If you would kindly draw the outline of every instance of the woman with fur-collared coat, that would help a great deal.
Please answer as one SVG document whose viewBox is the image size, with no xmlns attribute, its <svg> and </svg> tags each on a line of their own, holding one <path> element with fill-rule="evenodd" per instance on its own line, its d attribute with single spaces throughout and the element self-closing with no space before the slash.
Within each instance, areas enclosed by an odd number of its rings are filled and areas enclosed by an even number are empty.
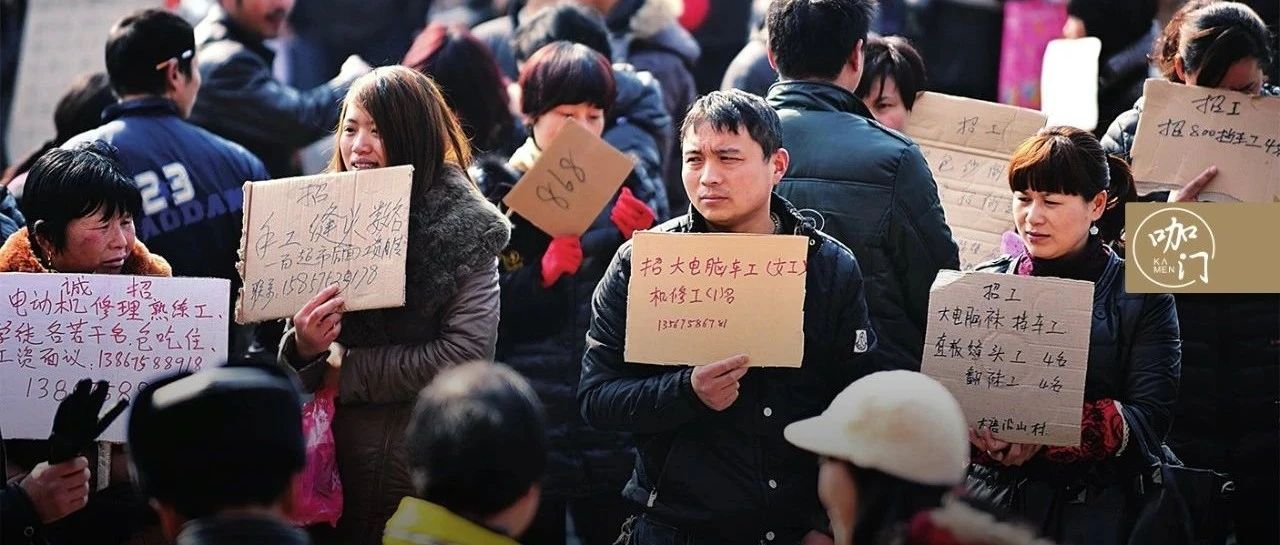
<svg viewBox="0 0 1280 545">
<path fill-rule="evenodd" d="M 297 371 L 308 391 L 318 390 L 322 382 L 338 388 L 337 409 L 333 424 L 339 471 L 344 489 L 344 511 L 334 535 L 317 529 L 316 541 L 358 545 L 379 543 L 386 523 L 402 498 L 412 494 L 403 435 L 417 394 L 442 368 L 471 360 L 494 357 L 499 311 L 497 256 L 509 240 L 510 224 L 479 192 L 459 165 L 469 163 L 469 144 L 436 86 L 426 76 L 402 66 L 379 68 L 355 82 L 344 101 L 331 170 L 342 171 L 407 164 L 414 165 L 406 262 L 406 306 L 344 313 L 342 296 L 335 285 L 321 291 L 296 314 L 281 347 L 280 362 Z"/>
</svg>

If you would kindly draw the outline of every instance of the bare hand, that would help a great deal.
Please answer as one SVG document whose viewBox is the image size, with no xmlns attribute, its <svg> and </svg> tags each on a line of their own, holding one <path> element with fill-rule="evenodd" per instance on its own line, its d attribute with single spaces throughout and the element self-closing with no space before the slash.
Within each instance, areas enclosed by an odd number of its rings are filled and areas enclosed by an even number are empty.
<svg viewBox="0 0 1280 545">
<path fill-rule="evenodd" d="M 320 291 L 307 302 L 293 317 L 296 348 L 299 357 L 305 361 L 314 359 L 327 349 L 338 337 L 341 331 L 342 310 L 345 301 L 338 293 L 338 285 L 334 284 Z"/>
<path fill-rule="evenodd" d="M 800 545 L 834 545 L 833 538 L 821 532 L 814 530 L 810 530 L 803 538 Z"/>
<path fill-rule="evenodd" d="M 42 523 L 47 524 L 67 516 L 84 507 L 88 501 L 90 472 L 88 468 L 88 460 L 84 457 L 77 457 L 65 462 L 53 465 L 43 462 L 36 466 L 29 475 L 21 481 L 20 486 L 25 491 Z"/>
<path fill-rule="evenodd" d="M 1218 174 L 1218 168 L 1215 166 L 1210 166 L 1193 180 L 1189 182 L 1180 189 L 1169 193 L 1168 202 L 1196 202 L 1199 194 Z"/>
<path fill-rule="evenodd" d="M 722 411 L 728 408 L 739 396 L 739 381 L 748 370 L 747 365 L 750 359 L 745 355 L 738 355 L 708 365 L 694 368 L 691 378 L 693 388 L 699 399 L 708 407 L 716 411 Z"/>
<path fill-rule="evenodd" d="M 1044 446 L 1006 442 L 995 438 L 989 429 L 978 433 L 970 428 L 969 433 L 970 443 L 980 450 L 986 452 L 991 458 L 1005 466 L 1020 466 L 1036 455 Z"/>
</svg>

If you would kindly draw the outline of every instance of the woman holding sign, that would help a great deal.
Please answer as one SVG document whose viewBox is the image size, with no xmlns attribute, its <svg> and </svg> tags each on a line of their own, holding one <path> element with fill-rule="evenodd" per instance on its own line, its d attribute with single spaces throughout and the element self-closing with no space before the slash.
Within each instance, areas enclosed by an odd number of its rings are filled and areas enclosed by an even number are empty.
<svg viewBox="0 0 1280 545">
<path fill-rule="evenodd" d="M 1094 135 L 1071 127 L 1051 127 L 1022 143 L 1011 158 L 1008 175 L 1014 196 L 1013 212 L 1015 227 L 1026 248 L 1025 253 L 1002 258 L 981 266 L 977 270 L 1028 276 L 1052 276 L 1095 283 L 1080 445 L 1060 447 L 1007 443 L 993 436 L 991 430 L 970 430 L 973 462 L 969 479 L 970 491 L 978 498 L 993 501 L 1037 524 L 1044 535 L 1062 544 L 1125 544 L 1137 514 L 1129 500 L 1135 478 L 1146 471 L 1171 425 L 1180 369 L 1180 341 L 1172 295 L 1163 294 L 1128 294 L 1123 285 L 1124 261 L 1103 244 L 1092 225 L 1101 218 L 1113 192 L 1122 193 L 1132 181 L 1126 162 L 1106 156 Z"/>
<path fill-rule="evenodd" d="M 628 512 L 620 491 L 630 474 L 635 457 L 625 435 L 588 428 L 577 411 L 576 397 L 592 293 L 618 247 L 636 231 L 653 226 L 657 201 L 663 195 L 649 178 L 632 175 L 582 236 L 550 237 L 518 213 L 512 213 L 513 239 L 502 254 L 502 311 L 497 358 L 528 377 L 548 409 L 548 428 L 551 444 L 548 475 L 538 515 L 522 541 L 529 545 L 564 543 L 566 511 L 572 512 L 577 534 L 586 545 L 612 544 Z M 520 79 L 522 111 L 532 135 L 505 165 L 480 164 L 478 182 L 488 198 L 497 205 L 538 159 L 566 123 L 575 122 L 599 138 L 617 95 L 614 77 L 608 60 L 584 45 L 558 41 L 540 49 L 524 64 Z"/>
<path fill-rule="evenodd" d="M 151 253 L 135 236 L 134 218 L 142 214 L 142 198 L 136 186 L 122 171 L 110 146 L 94 141 L 72 150 L 52 149 L 36 160 L 29 172 L 21 207 L 28 226 L 11 235 L 0 249 L 0 272 L 112 274 L 171 276 L 170 265 L 161 257 Z M 110 485 L 89 495 L 86 501 L 73 506 L 79 511 L 58 532 L 57 541 L 67 543 L 121 543 L 150 527 L 154 516 L 144 499 L 134 492 L 128 473 L 128 461 L 122 444 L 111 444 Z M 10 462 L 27 469 L 50 458 L 50 441 L 9 441 Z M 88 467 L 98 467 L 97 450 L 89 453 Z"/>
<path fill-rule="evenodd" d="M 343 313 L 343 298 L 336 285 L 320 291 L 296 314 L 282 344 L 280 363 L 297 371 L 308 391 L 316 391 L 324 381 L 338 390 L 336 414 L 332 425 L 344 495 L 344 511 L 334 536 L 317 536 L 317 541 L 350 544 L 378 544 L 385 524 L 402 498 L 412 493 L 403 435 L 417 394 L 442 368 L 467 361 L 493 358 L 498 323 L 498 290 L 497 255 L 509 239 L 509 223 L 483 197 L 460 166 L 470 162 L 469 144 L 437 87 L 428 77 L 404 66 L 381 67 L 355 81 L 344 100 L 330 170 L 345 171 L 410 164 L 414 167 L 409 209 L 405 307 Z"/>
</svg>

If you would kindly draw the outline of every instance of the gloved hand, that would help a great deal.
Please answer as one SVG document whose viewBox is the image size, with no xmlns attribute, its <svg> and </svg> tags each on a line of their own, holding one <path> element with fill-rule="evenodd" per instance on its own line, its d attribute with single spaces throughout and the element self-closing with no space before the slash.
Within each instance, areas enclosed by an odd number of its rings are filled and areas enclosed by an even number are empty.
<svg viewBox="0 0 1280 545">
<path fill-rule="evenodd" d="M 83 379 L 76 384 L 73 391 L 61 401 L 56 412 L 49 443 L 50 447 L 49 465 L 55 465 L 71 460 L 91 445 L 96 438 L 124 411 L 128 404 L 123 398 L 108 412 L 99 419 L 99 415 L 108 395 L 108 382 L 99 380 L 95 385 L 90 379 Z"/>
<path fill-rule="evenodd" d="M 583 256 L 580 240 L 577 236 L 567 235 L 554 238 L 543 255 L 541 263 L 542 286 L 546 288 L 552 285 L 563 275 L 576 273 L 582 262 Z"/>
<path fill-rule="evenodd" d="M 636 230 L 643 230 L 652 227 L 655 221 L 655 214 L 646 204 L 634 196 L 629 188 L 623 187 L 611 213 L 611 220 L 622 234 L 625 240 L 629 240 Z"/>
</svg>

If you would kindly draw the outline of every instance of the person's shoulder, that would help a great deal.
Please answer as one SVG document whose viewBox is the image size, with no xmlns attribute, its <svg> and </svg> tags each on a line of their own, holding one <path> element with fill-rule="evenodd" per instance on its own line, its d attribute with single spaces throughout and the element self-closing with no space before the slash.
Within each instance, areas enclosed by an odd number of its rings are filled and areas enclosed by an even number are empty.
<svg viewBox="0 0 1280 545">
<path fill-rule="evenodd" d="M 259 158 L 242 145 L 218 135 L 200 126 L 190 122 L 183 121 L 184 129 L 201 147 L 219 155 L 244 171 L 238 174 L 250 176 L 246 180 L 252 179 L 266 173 L 265 166 Z"/>
</svg>

